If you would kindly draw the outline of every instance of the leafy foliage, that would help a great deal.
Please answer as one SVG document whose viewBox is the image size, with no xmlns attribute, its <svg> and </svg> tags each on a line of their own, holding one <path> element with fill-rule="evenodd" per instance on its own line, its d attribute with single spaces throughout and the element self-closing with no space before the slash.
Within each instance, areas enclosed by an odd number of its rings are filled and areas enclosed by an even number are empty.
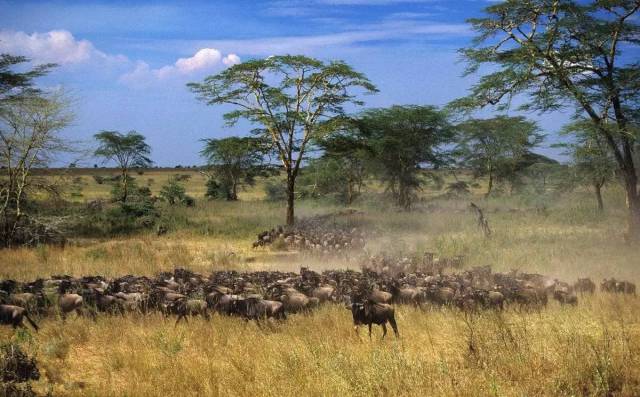
<svg viewBox="0 0 640 397">
<path fill-rule="evenodd" d="M 253 185 L 257 176 L 268 175 L 268 167 L 264 165 L 264 157 L 268 151 L 268 147 L 263 139 L 248 137 L 231 137 L 220 139 L 204 139 L 205 146 L 201 153 L 207 160 L 207 164 L 211 174 L 207 183 L 213 180 L 216 186 L 212 185 L 211 194 L 206 196 L 213 198 L 225 197 L 228 201 L 234 201 L 238 199 L 238 190 L 244 184 Z"/>
<path fill-rule="evenodd" d="M 486 8 L 486 16 L 469 20 L 478 33 L 473 45 L 460 51 L 468 62 L 467 74 L 477 73 L 485 64 L 495 70 L 481 77 L 468 96 L 452 103 L 452 107 L 469 111 L 487 105 L 496 105 L 500 109 L 507 109 L 514 97 L 521 94 L 527 95 L 529 100 L 519 108 L 526 110 L 553 111 L 568 105 L 574 106 L 578 117 L 586 116 L 613 155 L 623 180 L 629 206 L 629 237 L 640 239 L 640 197 L 634 152 L 638 137 L 631 129 L 640 104 L 640 64 L 636 57 L 623 57 L 622 50 L 632 53 L 638 50 L 640 27 L 635 18 L 640 10 L 640 2 L 631 0 L 591 1 L 563 0 L 507 0 Z"/>
<path fill-rule="evenodd" d="M 175 175 L 170 178 L 166 184 L 162 186 L 160 193 L 160 197 L 170 205 L 180 204 L 178 203 L 184 204 L 188 206 L 192 206 L 195 204 L 195 200 L 191 197 L 186 194 L 186 189 L 180 182 L 181 179 L 179 175 Z"/>
<path fill-rule="evenodd" d="M 354 120 L 352 130 L 344 137 L 351 140 L 353 145 L 362 147 L 376 167 L 376 172 L 383 180 L 399 206 L 408 210 L 415 199 L 415 191 L 419 189 L 423 182 L 418 172 L 423 168 L 436 169 L 450 162 L 449 154 L 445 147 L 454 138 L 454 131 L 447 118 L 446 113 L 432 106 L 394 106 L 390 108 L 365 111 L 358 119 Z"/>
<path fill-rule="evenodd" d="M 37 233 L 32 225 L 42 225 L 39 219 L 29 219 L 33 214 L 33 207 L 28 198 L 42 193 L 57 196 L 61 189 L 57 183 L 42 177 L 34 176 L 32 171 L 37 168 L 48 167 L 56 155 L 70 151 L 70 147 L 59 133 L 70 124 L 74 117 L 69 108 L 69 104 L 62 92 L 44 92 L 35 86 L 35 79 L 46 74 L 54 65 L 50 64 L 39 66 L 25 72 L 18 72 L 29 59 L 23 57 L 0 53 L 0 166 L 2 170 L 0 181 L 0 243 L 6 246 L 28 244 Z"/>
<path fill-rule="evenodd" d="M 348 205 L 352 204 L 355 198 L 359 196 L 361 189 L 364 184 L 364 176 L 366 169 L 353 163 L 349 157 L 341 157 L 328 155 L 311 161 L 301 175 L 299 185 L 303 186 L 299 190 L 302 196 L 315 198 L 322 197 L 332 197 L 339 202 Z"/>
<path fill-rule="evenodd" d="M 236 109 L 225 114 L 228 124 L 234 124 L 242 118 L 256 125 L 255 134 L 269 141 L 276 152 L 287 175 L 287 224 L 294 224 L 294 204 L 295 182 L 308 150 L 314 141 L 334 132 L 344 120 L 345 106 L 350 104 L 361 105 L 361 101 L 357 100 L 354 91 L 358 89 L 374 93 L 376 89 L 366 77 L 343 62 L 335 61 L 327 63 L 304 56 L 284 55 L 252 60 L 233 66 L 216 75 L 207 77 L 202 83 L 189 83 L 189 87 L 198 97 L 209 105 L 232 104 Z"/>
<path fill-rule="evenodd" d="M 104 158 L 107 161 L 115 161 L 121 171 L 122 195 L 120 199 L 123 203 L 127 201 L 129 192 L 128 185 L 129 178 L 128 176 L 130 168 L 139 167 L 141 168 L 148 167 L 153 163 L 149 157 L 151 150 L 150 146 L 146 142 L 144 136 L 133 130 L 125 134 L 115 131 L 102 131 L 94 135 L 99 145 L 93 155 Z"/>
<path fill-rule="evenodd" d="M 285 185 L 279 181 L 275 181 L 270 179 L 265 182 L 265 188 L 266 200 L 272 202 L 285 202 L 287 199 L 287 190 Z"/>
<path fill-rule="evenodd" d="M 616 165 L 615 160 L 603 139 L 594 127 L 593 123 L 583 119 L 575 122 L 564 127 L 563 133 L 575 136 L 574 142 L 558 145 L 566 148 L 565 154 L 571 155 L 575 172 L 576 182 L 593 188 L 598 204 L 598 208 L 602 211 L 604 207 L 601 192 L 601 190 L 606 183 L 615 180 Z"/>
<path fill-rule="evenodd" d="M 475 177 L 484 176 L 488 177 L 487 195 L 491 194 L 494 184 L 494 178 L 499 177 L 503 180 L 515 180 L 515 173 L 520 169 L 519 164 L 543 139 L 536 124 L 521 117 L 499 116 L 491 119 L 471 119 L 460 124 L 457 127 L 459 137 L 455 151 L 460 160 L 462 166 L 472 170 Z"/>
</svg>

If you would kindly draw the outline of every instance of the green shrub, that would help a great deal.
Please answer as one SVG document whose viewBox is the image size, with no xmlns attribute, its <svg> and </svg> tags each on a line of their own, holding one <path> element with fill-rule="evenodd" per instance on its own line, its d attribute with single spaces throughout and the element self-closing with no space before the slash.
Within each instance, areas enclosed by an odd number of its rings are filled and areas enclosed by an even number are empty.
<svg viewBox="0 0 640 397">
<path fill-rule="evenodd" d="M 181 204 L 191 207 L 195 205 L 195 200 L 191 197 L 186 194 L 186 189 L 180 182 L 185 175 L 175 175 L 169 179 L 169 180 L 161 189 L 160 194 L 161 198 L 165 201 L 170 205 Z M 189 174 L 185 176 L 190 177 Z"/>
<path fill-rule="evenodd" d="M 205 198 L 216 200 L 223 199 L 227 200 L 231 195 L 231 188 L 228 184 L 221 180 L 214 178 L 209 178 L 206 183 L 206 189 Z"/>
<path fill-rule="evenodd" d="M 283 181 L 272 181 L 270 180 L 266 182 L 265 186 L 266 200 L 268 201 L 275 202 L 286 201 L 287 197 L 286 187 Z"/>
<path fill-rule="evenodd" d="M 108 237 L 116 235 L 129 234 L 139 230 L 153 228 L 160 214 L 155 205 L 155 200 L 148 187 L 139 187 L 131 182 L 126 203 L 115 201 L 102 209 L 87 209 L 84 213 L 71 228 L 75 234 L 90 237 Z M 114 187 L 112 192 L 115 197 L 119 197 L 120 188 Z"/>
</svg>

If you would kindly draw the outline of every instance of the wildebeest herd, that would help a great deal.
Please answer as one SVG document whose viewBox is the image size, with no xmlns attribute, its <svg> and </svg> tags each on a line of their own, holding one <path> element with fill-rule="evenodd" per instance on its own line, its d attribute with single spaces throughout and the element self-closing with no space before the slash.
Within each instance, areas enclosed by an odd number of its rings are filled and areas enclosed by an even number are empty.
<svg viewBox="0 0 640 397">
<path fill-rule="evenodd" d="M 339 212 L 300 219 L 294 226 L 280 226 L 261 232 L 253 244 L 253 248 L 271 245 L 278 241 L 287 248 L 303 251 L 308 251 L 319 254 L 333 254 L 343 252 L 357 251 L 363 249 L 365 245 L 365 233 L 358 225 L 358 221 L 356 217 L 359 213 L 353 209 Z"/>
<path fill-rule="evenodd" d="M 398 333 L 393 304 L 406 304 L 418 307 L 451 306 L 467 312 L 483 310 L 503 310 L 507 305 L 527 309 L 540 309 L 547 305 L 549 299 L 555 299 L 561 304 L 577 305 L 579 294 L 594 294 L 597 285 L 588 278 L 582 278 L 571 284 L 539 274 L 531 274 L 514 271 L 506 273 L 493 272 L 488 265 L 450 274 L 427 273 L 419 272 L 390 274 L 377 272 L 365 268 L 361 271 L 345 270 L 333 270 L 320 273 L 302 267 L 299 273 L 272 271 L 245 272 L 219 271 L 206 276 L 180 268 L 151 277 L 129 275 L 112 279 L 99 276 L 87 276 L 83 277 L 59 276 L 27 282 L 0 280 L 0 323 L 22 328 L 25 319 L 37 330 L 35 319 L 58 313 L 62 321 L 72 312 L 95 319 L 98 314 L 116 315 L 130 313 L 146 314 L 154 311 L 177 316 L 176 325 L 191 316 L 202 316 L 208 320 L 212 313 L 259 321 L 266 319 L 286 320 L 288 314 L 309 312 L 323 304 L 342 304 L 351 310 L 354 326 L 367 325 L 371 337 L 371 324 L 381 325 L 386 335 L 386 323 L 390 324 L 397 337 Z M 636 294 L 636 286 L 631 282 L 605 278 L 599 289 L 605 293 Z"/>
</svg>

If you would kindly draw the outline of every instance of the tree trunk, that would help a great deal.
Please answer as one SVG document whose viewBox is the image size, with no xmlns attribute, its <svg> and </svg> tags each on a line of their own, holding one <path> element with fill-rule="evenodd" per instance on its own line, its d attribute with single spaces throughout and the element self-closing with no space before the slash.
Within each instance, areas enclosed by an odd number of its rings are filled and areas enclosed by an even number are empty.
<svg viewBox="0 0 640 397">
<path fill-rule="evenodd" d="M 290 226 L 295 223 L 294 213 L 295 191 L 295 178 L 289 170 L 287 178 L 287 201 L 286 220 L 286 224 Z"/>
<path fill-rule="evenodd" d="M 492 172 L 489 172 L 489 178 L 487 191 L 485 195 L 485 197 L 489 197 L 492 191 L 493 185 L 493 176 Z"/>
<path fill-rule="evenodd" d="M 122 203 L 126 203 L 127 198 L 128 194 L 128 178 L 127 171 L 123 169 L 122 172 L 123 186 Z"/>
<path fill-rule="evenodd" d="M 625 185 L 627 197 L 628 209 L 628 231 L 627 236 L 630 241 L 636 242 L 640 241 L 640 196 L 637 189 L 637 177 L 634 169 L 632 173 L 627 172 L 625 176 Z"/>
<path fill-rule="evenodd" d="M 233 180 L 232 185 L 231 194 L 229 198 L 229 201 L 236 201 L 238 200 L 237 191 L 237 186 L 238 184 L 236 180 Z"/>
<path fill-rule="evenodd" d="M 353 194 L 354 196 L 353 189 L 354 191 L 353 186 L 351 181 L 347 182 L 347 192 L 346 203 L 347 205 L 351 205 L 353 200 Z"/>
<path fill-rule="evenodd" d="M 601 214 L 604 210 L 604 207 L 603 202 L 602 195 L 601 191 L 602 185 L 599 181 L 595 181 L 593 185 L 594 187 L 595 192 L 598 206 L 598 210 Z"/>
<path fill-rule="evenodd" d="M 408 211 L 411 209 L 411 205 L 410 188 L 407 186 L 401 181 L 400 182 L 399 187 L 398 204 L 403 210 Z"/>
</svg>

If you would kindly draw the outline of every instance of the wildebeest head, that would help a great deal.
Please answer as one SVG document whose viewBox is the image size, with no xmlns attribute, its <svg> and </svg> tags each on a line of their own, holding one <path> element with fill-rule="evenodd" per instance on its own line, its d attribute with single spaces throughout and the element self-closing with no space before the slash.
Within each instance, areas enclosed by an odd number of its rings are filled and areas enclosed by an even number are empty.
<svg viewBox="0 0 640 397">
<path fill-rule="evenodd" d="M 364 303 L 360 303 L 354 302 L 355 303 L 351 303 L 350 307 L 352 314 L 354 324 L 357 324 L 364 323 L 366 316 L 365 306 Z"/>
</svg>

